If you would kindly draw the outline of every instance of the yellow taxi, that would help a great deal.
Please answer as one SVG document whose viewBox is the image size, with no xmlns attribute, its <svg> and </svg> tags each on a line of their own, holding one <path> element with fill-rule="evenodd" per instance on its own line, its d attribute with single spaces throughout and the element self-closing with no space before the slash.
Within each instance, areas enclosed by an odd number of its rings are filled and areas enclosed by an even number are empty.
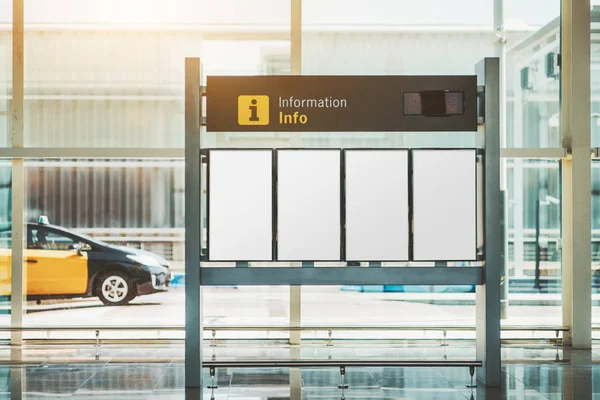
<svg viewBox="0 0 600 400">
<path fill-rule="evenodd" d="M 134 248 L 116 246 L 101 242 L 87 236 L 73 232 L 58 226 L 50 225 L 46 217 L 41 217 L 39 223 L 26 223 L 27 244 L 24 253 L 24 263 L 26 270 L 26 291 L 28 300 L 87 297 L 97 297 L 106 305 L 125 305 L 138 295 L 168 291 L 171 275 L 168 261 L 152 253 Z M 11 292 L 11 227 L 0 230 L 0 295 L 9 296 Z"/>
</svg>

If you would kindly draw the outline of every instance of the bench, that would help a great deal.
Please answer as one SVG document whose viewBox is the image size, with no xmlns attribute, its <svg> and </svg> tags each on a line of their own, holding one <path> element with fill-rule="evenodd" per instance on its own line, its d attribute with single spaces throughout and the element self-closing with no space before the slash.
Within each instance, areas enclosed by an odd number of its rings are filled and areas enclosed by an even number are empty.
<svg viewBox="0 0 600 400">
<path fill-rule="evenodd" d="M 339 367 L 341 383 L 337 387 L 342 390 L 342 399 L 343 397 L 343 390 L 350 388 L 345 382 L 346 368 L 351 367 L 443 367 L 468 367 L 470 376 L 470 384 L 465 387 L 470 388 L 475 388 L 474 381 L 475 368 L 483 366 L 482 361 L 450 360 L 388 360 L 390 359 L 380 360 L 346 359 L 332 360 L 305 359 L 297 360 L 274 360 L 253 360 L 203 361 L 202 366 L 210 370 L 211 384 L 207 387 L 213 390 L 219 388 L 215 383 L 215 374 L 217 368 L 324 368 Z"/>
</svg>

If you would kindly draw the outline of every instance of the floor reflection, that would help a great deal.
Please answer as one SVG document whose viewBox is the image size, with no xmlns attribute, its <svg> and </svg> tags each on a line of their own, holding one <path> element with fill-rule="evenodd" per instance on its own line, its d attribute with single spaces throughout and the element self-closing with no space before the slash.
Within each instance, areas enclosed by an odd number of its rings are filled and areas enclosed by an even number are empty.
<svg viewBox="0 0 600 400">
<path fill-rule="evenodd" d="M 541 399 L 590 399 L 600 396 L 600 367 L 589 365 L 530 365 L 516 364 L 503 367 L 503 387 L 499 389 L 487 389 L 481 385 L 474 389 L 468 389 L 469 377 L 465 368 L 369 368 L 347 371 L 346 380 L 349 388 L 344 390 L 337 387 L 340 382 L 339 372 L 334 369 L 303 369 L 296 372 L 285 369 L 228 369 L 218 370 L 214 389 L 204 388 L 203 399 L 332 399 L 344 397 L 348 399 Z M 32 367 L 0 367 L 0 399 L 66 398 L 73 399 L 201 399 L 200 392 L 196 390 L 184 390 L 184 367 L 178 364 L 82 365 L 48 365 Z M 210 383 L 209 377 L 205 376 L 205 383 Z M 298 379 L 292 376 L 298 372 Z"/>
<path fill-rule="evenodd" d="M 60 362 L 49 360 L 38 363 L 17 364 L 0 366 L 0 399 L 36 399 L 47 398 L 92 399 L 204 399 L 294 400 L 307 399 L 411 399 L 419 400 L 436 399 L 444 400 L 464 399 L 600 399 L 600 364 L 595 366 L 595 351 L 561 349 L 558 361 L 548 356 L 557 349 L 503 348 L 503 354 L 514 356 L 506 358 L 502 370 L 502 388 L 486 388 L 479 384 L 473 389 L 468 388 L 470 377 L 468 368 L 347 368 L 345 378 L 348 389 L 340 389 L 341 379 L 339 368 L 306 368 L 298 369 L 276 368 L 248 369 L 233 368 L 217 369 L 213 388 L 185 390 L 183 362 L 158 358 L 152 362 L 124 362 L 118 359 L 95 362 Z M 333 349 L 229 348 L 216 349 L 217 359 L 264 357 L 281 358 L 286 354 L 298 357 L 330 357 Z M 385 348 L 371 349 L 335 348 L 333 352 L 336 358 L 363 356 L 372 358 L 407 356 L 426 358 L 437 350 Z M 211 385 L 209 370 L 204 370 L 204 386 Z M 470 353 L 457 347 L 456 352 L 468 358 Z M 452 348 L 446 350 L 451 358 L 454 354 Z M 134 355 L 136 350 L 128 349 L 128 356 Z M 527 363 L 523 361 L 526 355 L 532 356 Z"/>
</svg>

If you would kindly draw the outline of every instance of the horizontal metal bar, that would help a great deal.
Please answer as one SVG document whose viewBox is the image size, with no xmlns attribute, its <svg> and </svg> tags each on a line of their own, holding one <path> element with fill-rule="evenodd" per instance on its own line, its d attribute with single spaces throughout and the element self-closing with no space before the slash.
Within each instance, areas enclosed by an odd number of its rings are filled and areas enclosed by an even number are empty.
<svg viewBox="0 0 600 400">
<path fill-rule="evenodd" d="M 501 148 L 501 158 L 515 158 L 538 159 L 560 159 L 565 158 L 567 154 L 566 149 L 562 148 Z"/>
<path fill-rule="evenodd" d="M 381 339 L 377 338 L 367 339 L 337 338 L 332 339 L 339 345 L 385 345 L 428 344 L 442 340 L 452 341 L 454 343 L 472 343 L 475 339 L 455 338 L 445 338 L 437 336 L 428 338 L 413 338 Z M 237 346 L 246 344 L 255 345 L 289 346 L 289 337 L 280 337 L 278 338 L 227 338 L 219 339 L 219 345 L 228 346 Z M 185 338 L 153 338 L 131 339 L 116 339 L 104 338 L 100 340 L 100 345 L 109 345 L 170 344 L 179 345 L 185 342 Z M 25 345 L 35 345 L 39 344 L 51 346 L 55 345 L 60 346 L 67 344 L 79 345 L 98 344 L 98 341 L 94 339 L 84 339 L 62 338 L 43 339 L 23 339 Z M 521 345 L 526 344 L 535 344 L 546 343 L 550 341 L 555 342 L 561 339 L 554 336 L 543 336 L 536 338 L 517 338 L 501 339 L 501 344 L 517 344 Z M 329 343 L 327 338 L 315 338 L 309 339 L 303 338 L 301 344 L 311 346 Z M 0 344 L 9 344 L 10 338 L 0 339 Z M 210 341 L 204 338 L 205 346 Z M 600 340 L 599 338 L 592 338 L 596 341 Z"/>
<path fill-rule="evenodd" d="M 386 367 L 482 367 L 482 361 L 456 360 L 373 360 L 341 359 L 339 360 L 238 360 L 222 361 L 206 360 L 202 362 L 204 368 L 258 368 L 279 367 L 283 368 L 308 367 Z M 33 361 L 22 361 L 0 360 L 0 365 L 5 366 L 37 366 L 41 363 Z M 60 364 L 67 363 L 76 365 L 89 363 L 73 360 L 63 361 L 49 361 L 50 364 Z M 128 363 L 128 360 L 111 359 L 110 364 Z"/>
<path fill-rule="evenodd" d="M 440 331 L 444 330 L 467 331 L 471 331 L 475 330 L 475 326 L 428 326 L 423 326 L 302 326 L 298 327 L 282 326 L 205 326 L 204 331 L 329 331 L 327 330 L 336 331 L 407 331 L 430 330 Z"/>
<path fill-rule="evenodd" d="M 465 343 L 473 343 L 474 339 L 431 337 L 433 338 L 381 339 L 360 339 L 334 338 L 336 345 L 346 346 L 367 345 L 375 345 L 379 346 L 388 345 L 409 345 L 438 343 L 442 340 L 458 344 Z M 100 345 L 117 345 L 121 346 L 132 345 L 181 345 L 185 343 L 185 338 L 157 339 L 146 338 L 148 339 L 102 339 Z M 289 337 L 266 339 L 238 339 L 232 338 L 219 340 L 219 346 L 259 345 L 276 346 L 289 346 Z M 97 345 L 97 341 L 93 339 L 79 339 L 57 338 L 55 339 L 23 339 L 24 345 L 62 346 L 69 345 Z M 561 339 L 554 336 L 546 336 L 537 338 L 521 338 L 501 339 L 501 345 L 520 345 L 558 343 Z M 306 339 L 302 338 L 302 345 L 311 346 L 317 345 L 322 346 L 326 339 Z M 175 358 L 166 356 L 166 358 L 155 358 L 156 362 L 162 362 L 159 360 L 166 360 L 175 362 L 179 360 L 183 361 L 185 357 Z M 9 344 L 10 338 L 0 339 L 0 346 Z M 555 361 L 554 356 L 542 359 L 538 358 L 536 361 Z M 600 338 L 592 338 L 593 341 L 598 342 Z M 67 359 L 65 363 L 69 363 Z"/>
<path fill-rule="evenodd" d="M 567 332 L 571 329 L 566 326 L 548 326 L 544 327 L 536 326 L 502 326 L 500 331 L 553 331 Z"/>
<path fill-rule="evenodd" d="M 175 95 L 155 95 L 157 94 L 139 95 L 113 94 L 33 94 L 29 95 L 25 95 L 23 100 L 28 101 L 50 100 L 61 101 L 141 101 L 162 101 L 179 102 L 183 101 L 183 97 Z M 11 95 L 0 96 L 0 100 L 11 100 Z"/>
<path fill-rule="evenodd" d="M 45 326 L 23 327 L 9 327 L 5 326 L 0 328 L 0 332 L 35 332 L 58 331 L 103 331 L 181 331 L 185 330 L 185 326 L 142 326 L 138 327 L 134 326 L 108 326 L 104 327 L 84 326 Z"/>
<path fill-rule="evenodd" d="M 217 286 L 242 285 L 398 285 L 481 285 L 483 281 L 483 267 L 391 267 L 379 268 L 345 267 L 294 268 L 278 267 L 254 267 L 250 268 L 202 267 L 201 272 L 201 279 L 202 285 Z"/>
<path fill-rule="evenodd" d="M 120 168 L 124 169 L 131 168 L 161 168 L 184 169 L 184 160 L 180 159 L 144 159 L 140 160 L 120 159 L 115 160 L 111 159 L 106 160 L 102 159 L 98 159 L 90 160 L 86 159 L 82 160 L 64 160 L 66 159 L 52 160 L 45 159 L 37 161 L 25 161 L 23 165 L 27 168 L 35 167 L 42 168 Z"/>
<path fill-rule="evenodd" d="M 116 148 L 83 148 L 49 147 L 36 147 L 14 148 L 9 147 L 7 148 L 0 148 L 0 158 L 53 158 L 57 159 L 62 158 L 101 158 L 105 159 L 124 158 L 134 158 L 138 159 L 149 158 L 162 159 L 185 158 L 185 153 L 183 148 L 131 148 L 124 147 Z"/>
<path fill-rule="evenodd" d="M 279 326 L 205 326 L 204 331 L 326 331 L 330 330 L 335 331 L 444 331 L 474 331 L 476 326 L 444 326 L 422 325 L 416 325 L 412 326 L 303 326 L 299 327 Z M 503 326 L 500 330 L 507 331 L 569 331 L 569 327 L 561 326 Z"/>
<path fill-rule="evenodd" d="M 172 158 L 184 158 L 184 148 L 101 148 L 34 147 L 16 148 L 6 147 L 8 148 L 0 148 L 0 158 L 104 158 L 108 159 L 115 158 L 155 158 L 159 159 Z M 566 150 L 562 148 L 505 148 L 501 150 L 501 158 L 560 159 L 566 157 Z"/>
<path fill-rule="evenodd" d="M 25 28 L 28 32 L 57 31 L 99 31 L 104 32 L 108 31 L 159 32 L 189 32 L 198 33 L 203 40 L 217 40 L 233 36 L 238 40 L 250 37 L 254 40 L 290 40 L 290 29 L 289 24 L 206 24 L 199 23 L 187 24 L 147 24 L 69 23 L 26 23 Z M 476 25 L 427 25 L 423 24 L 411 25 L 345 24 L 308 24 L 303 28 L 303 32 L 318 33 L 419 33 L 493 33 L 492 26 Z M 2 22 L 0 26 L 0 31 L 11 31 L 11 24 Z M 514 31 L 520 33 L 534 31 L 533 27 Z"/>
<path fill-rule="evenodd" d="M 225 325 L 221 326 L 214 325 L 202 327 L 204 331 L 321 331 L 414 331 L 425 330 L 438 331 L 442 330 L 455 331 L 475 331 L 475 326 L 430 325 L 393 326 L 379 325 L 347 326 L 339 325 L 332 326 L 324 325 L 316 325 L 292 327 L 281 325 L 277 326 L 271 325 L 245 325 L 231 326 Z M 106 326 L 102 327 L 86 326 L 43 326 L 21 327 L 0 327 L 0 332 L 19 331 L 182 331 L 186 328 L 181 325 L 179 326 Z M 502 331 L 568 331 L 570 327 L 562 326 L 501 326 Z M 592 330 L 600 330 L 600 326 L 594 326 Z"/>
<path fill-rule="evenodd" d="M 202 361 L 203 368 L 272 368 L 279 367 L 283 368 L 306 367 L 482 367 L 482 361 L 451 360 L 447 361 L 439 360 L 440 361 L 419 360 L 379 360 L 341 359 L 339 360 L 242 360 L 220 361 Z"/>
</svg>

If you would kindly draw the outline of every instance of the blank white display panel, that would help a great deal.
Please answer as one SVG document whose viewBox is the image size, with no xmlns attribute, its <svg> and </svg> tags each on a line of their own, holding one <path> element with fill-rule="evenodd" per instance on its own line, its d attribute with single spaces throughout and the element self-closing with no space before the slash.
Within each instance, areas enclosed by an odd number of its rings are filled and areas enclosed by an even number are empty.
<svg viewBox="0 0 600 400">
<path fill-rule="evenodd" d="M 208 234 L 209 260 L 214 261 L 241 261 L 254 260 L 259 261 L 272 260 L 273 236 L 272 213 L 272 152 L 268 150 L 211 150 L 209 155 L 210 159 L 209 178 L 209 219 Z"/>
<path fill-rule="evenodd" d="M 278 260 L 297 261 L 335 261 L 341 259 L 340 204 L 341 200 L 340 169 L 340 150 L 283 150 L 278 152 L 278 175 L 277 179 L 278 193 L 277 205 L 278 215 L 278 247 L 277 256 Z"/>
<path fill-rule="evenodd" d="M 441 261 L 476 260 L 476 198 L 476 150 L 414 150 L 413 155 L 413 205 L 414 227 L 413 248 L 415 261 Z"/>
<path fill-rule="evenodd" d="M 350 150 L 345 152 L 346 212 L 346 259 L 358 261 L 408 261 L 409 236 L 408 175 L 408 150 Z"/>
</svg>

